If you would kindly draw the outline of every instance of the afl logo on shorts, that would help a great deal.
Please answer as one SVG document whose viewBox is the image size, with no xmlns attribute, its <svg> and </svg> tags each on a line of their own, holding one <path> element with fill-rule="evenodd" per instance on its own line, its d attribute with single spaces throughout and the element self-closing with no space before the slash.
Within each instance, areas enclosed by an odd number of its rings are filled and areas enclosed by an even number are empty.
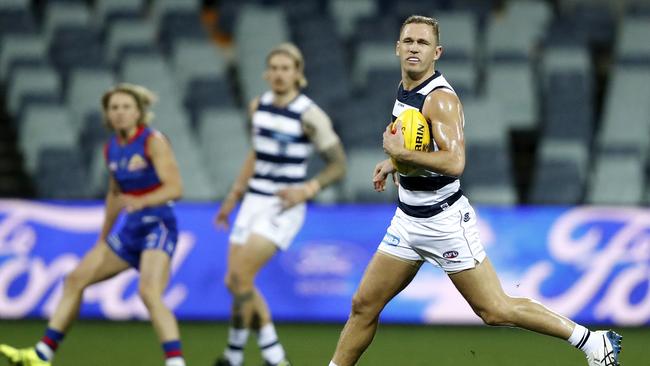
<svg viewBox="0 0 650 366">
<path fill-rule="evenodd" d="M 448 251 L 442 254 L 445 259 L 452 259 L 457 257 L 459 253 L 456 251 Z"/>
</svg>

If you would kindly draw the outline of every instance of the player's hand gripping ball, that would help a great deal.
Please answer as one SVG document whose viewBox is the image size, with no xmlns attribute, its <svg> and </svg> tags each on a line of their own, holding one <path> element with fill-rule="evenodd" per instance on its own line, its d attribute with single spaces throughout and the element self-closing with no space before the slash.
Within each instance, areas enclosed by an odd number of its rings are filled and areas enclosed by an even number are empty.
<svg viewBox="0 0 650 366">
<path fill-rule="evenodd" d="M 404 146 L 407 150 L 414 151 L 429 151 L 430 147 L 431 137 L 428 123 L 425 117 L 417 109 L 407 109 L 401 113 L 391 126 L 391 130 L 393 134 L 397 133 L 396 126 L 398 121 L 401 121 L 401 132 L 404 138 Z M 391 158 L 393 164 L 400 174 L 407 175 L 414 174 L 420 168 L 403 163 L 398 162 L 393 158 Z"/>
</svg>

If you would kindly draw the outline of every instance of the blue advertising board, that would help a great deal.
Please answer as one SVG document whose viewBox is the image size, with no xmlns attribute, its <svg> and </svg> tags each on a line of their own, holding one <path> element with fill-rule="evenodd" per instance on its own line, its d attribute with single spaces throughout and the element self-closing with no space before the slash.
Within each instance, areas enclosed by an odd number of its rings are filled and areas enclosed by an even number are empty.
<svg viewBox="0 0 650 366">
<path fill-rule="evenodd" d="M 482 240 L 506 291 L 512 295 L 533 297 L 553 309 L 580 322 L 622 325 L 650 325 L 650 211 L 642 208 L 564 207 L 517 207 L 513 208 L 477 207 Z M 344 321 L 347 317 L 352 296 L 367 264 L 384 234 L 395 209 L 393 205 L 351 205 L 310 206 L 305 225 L 290 248 L 276 256 L 261 272 L 257 284 L 266 296 L 277 321 Z M 55 203 L 0 199 L 0 318 L 49 317 L 61 294 L 63 278 L 95 242 L 102 223 L 103 207 L 99 202 L 77 202 Z M 218 205 L 181 203 L 176 205 L 180 230 L 179 244 L 172 265 L 173 275 L 164 300 L 181 319 L 226 320 L 230 314 L 230 297 L 223 283 L 225 271 L 228 233 L 216 230 L 212 221 Z M 386 322 L 470 324 L 481 323 L 441 270 L 425 264 L 410 285 L 388 305 L 381 317 Z M 131 270 L 90 288 L 86 292 L 81 310 L 82 318 L 146 319 L 146 311 L 137 294 L 137 272 Z"/>
</svg>

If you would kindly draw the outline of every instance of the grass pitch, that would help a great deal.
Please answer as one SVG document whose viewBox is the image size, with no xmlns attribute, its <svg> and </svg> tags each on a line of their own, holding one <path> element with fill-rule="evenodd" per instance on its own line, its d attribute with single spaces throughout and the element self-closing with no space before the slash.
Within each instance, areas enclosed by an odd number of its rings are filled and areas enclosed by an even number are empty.
<svg viewBox="0 0 650 366">
<path fill-rule="evenodd" d="M 587 365 L 582 353 L 574 349 L 561 340 L 539 336 L 530 332 L 507 328 L 425 326 L 410 325 L 381 325 L 374 341 L 358 365 L 365 366 L 398 365 L 403 366 L 580 366 Z M 163 365 L 162 350 L 148 322 L 133 322 L 79 321 L 75 324 L 58 351 L 55 366 Z M 295 366 L 326 366 L 333 352 L 342 324 L 277 324 L 278 334 Z M 215 356 L 221 353 L 226 343 L 227 324 L 204 322 L 182 322 L 181 327 L 183 347 L 188 366 L 212 366 Z M 650 365 L 650 328 L 626 328 L 617 330 L 624 336 L 622 359 L 622 366 L 639 366 Z M 0 342 L 22 347 L 32 345 L 40 338 L 46 323 L 42 321 L 0 321 Z M 262 364 L 255 338 L 251 336 L 246 352 L 246 365 L 257 366 Z"/>
</svg>

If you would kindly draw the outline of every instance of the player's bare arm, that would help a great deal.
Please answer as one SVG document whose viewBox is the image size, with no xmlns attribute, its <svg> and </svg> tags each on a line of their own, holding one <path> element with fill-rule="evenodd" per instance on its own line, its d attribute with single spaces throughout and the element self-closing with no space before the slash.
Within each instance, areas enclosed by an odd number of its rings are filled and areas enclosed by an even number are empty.
<svg viewBox="0 0 650 366">
<path fill-rule="evenodd" d="M 254 174 L 255 156 L 255 151 L 251 148 L 246 157 L 239 173 L 228 194 L 223 201 L 214 219 L 215 225 L 219 228 L 226 230 L 229 228 L 229 222 L 228 217 L 230 213 L 241 199 L 245 193 L 250 179 Z M 252 115 L 257 108 L 259 103 L 259 98 L 254 98 L 249 104 L 248 108 L 247 131 L 252 131 Z"/>
<path fill-rule="evenodd" d="M 331 121 L 327 115 L 318 107 L 314 105 L 303 115 L 304 129 L 307 135 L 318 150 L 326 165 L 324 169 L 302 187 L 290 188 L 279 191 L 278 194 L 283 200 L 285 207 L 290 207 L 310 199 L 314 197 L 319 191 L 341 179 L 345 175 L 346 169 L 346 156 L 340 140 L 333 129 Z"/>
<path fill-rule="evenodd" d="M 385 189 L 385 185 L 388 175 L 391 175 L 393 181 L 397 186 L 398 182 L 395 167 L 390 159 L 386 159 L 378 163 L 375 167 L 373 173 L 373 184 L 375 191 L 379 192 L 383 192 Z"/>
<path fill-rule="evenodd" d="M 462 174 L 465 164 L 465 153 L 463 127 L 464 118 L 461 104 L 456 94 L 444 89 L 440 89 L 431 93 L 424 102 L 423 114 L 430 124 L 432 136 L 438 147 L 438 151 L 430 152 L 410 151 L 404 148 L 403 138 L 402 134 L 392 134 L 388 126 L 384 134 L 384 150 L 398 161 L 422 167 L 440 174 L 457 177 Z"/>
<path fill-rule="evenodd" d="M 165 136 L 160 133 L 153 133 L 150 138 L 148 145 L 149 152 L 153 164 L 161 183 L 161 187 L 151 192 L 139 197 L 122 195 L 127 211 L 131 212 L 139 210 L 146 207 L 158 206 L 170 201 L 178 199 L 182 196 L 183 187 L 177 163 L 169 142 Z"/>
</svg>

